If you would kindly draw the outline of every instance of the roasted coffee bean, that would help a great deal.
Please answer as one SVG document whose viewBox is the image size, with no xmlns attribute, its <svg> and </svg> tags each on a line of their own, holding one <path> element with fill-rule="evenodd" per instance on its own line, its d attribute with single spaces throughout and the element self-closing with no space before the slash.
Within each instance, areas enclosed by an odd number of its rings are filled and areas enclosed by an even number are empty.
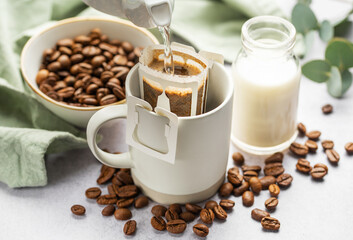
<svg viewBox="0 0 353 240">
<path fill-rule="evenodd" d="M 210 200 L 205 203 L 205 207 L 204 208 L 208 209 L 212 209 L 219 204 L 217 202 L 213 200 Z"/>
<path fill-rule="evenodd" d="M 288 173 L 284 173 L 280 175 L 279 175 L 276 180 L 277 184 L 281 187 L 286 188 L 290 186 L 292 181 L 293 181 L 293 177 L 289 174 Z"/>
<path fill-rule="evenodd" d="M 187 203 L 185 205 L 186 210 L 190 212 L 195 214 L 199 214 L 202 209 L 201 207 L 195 204 Z"/>
<path fill-rule="evenodd" d="M 113 92 L 116 97 L 120 100 L 126 99 L 125 98 L 125 94 L 122 88 L 120 87 L 116 87 L 112 89 Z"/>
<path fill-rule="evenodd" d="M 138 209 L 141 208 L 142 208 L 148 205 L 149 201 L 147 197 L 145 196 L 141 196 L 137 198 L 136 198 L 134 207 Z"/>
<path fill-rule="evenodd" d="M 238 172 L 237 174 L 235 171 L 228 171 L 228 175 L 227 177 L 228 181 L 234 185 L 235 186 L 240 186 L 243 180 L 243 176 Z"/>
<path fill-rule="evenodd" d="M 116 46 L 106 43 L 103 42 L 99 44 L 99 48 L 105 51 L 107 51 L 114 55 L 116 55 L 118 52 L 118 48 Z"/>
<path fill-rule="evenodd" d="M 280 191 L 280 190 L 279 186 L 275 184 L 271 184 L 268 189 L 269 189 L 269 192 L 272 197 L 277 197 L 279 195 Z"/>
<path fill-rule="evenodd" d="M 101 49 L 97 48 L 99 47 L 91 46 L 87 46 L 82 49 L 82 54 L 86 57 L 93 57 L 101 54 Z"/>
<path fill-rule="evenodd" d="M 182 213 L 182 209 L 180 205 L 175 203 L 173 204 L 171 204 L 168 209 L 171 210 L 173 210 L 179 214 Z"/>
<path fill-rule="evenodd" d="M 322 107 L 322 111 L 325 115 L 326 114 L 332 113 L 333 109 L 333 106 L 331 104 L 327 104 L 323 106 Z"/>
<path fill-rule="evenodd" d="M 167 208 L 161 205 L 157 205 L 153 206 L 151 210 L 152 214 L 153 214 L 158 217 L 161 216 L 165 216 L 165 214 L 167 210 Z"/>
<path fill-rule="evenodd" d="M 126 185 L 130 185 L 133 184 L 133 180 L 130 174 L 127 173 L 123 171 L 118 171 L 120 172 L 117 172 L 116 176 L 118 180 Z"/>
<path fill-rule="evenodd" d="M 321 134 L 321 132 L 319 131 L 313 131 L 306 133 L 306 136 L 311 140 L 318 140 Z"/>
<path fill-rule="evenodd" d="M 53 52 L 53 54 L 51 54 L 49 61 L 52 62 L 56 61 L 60 56 L 62 54 L 58 51 L 54 51 L 56 52 Z"/>
<path fill-rule="evenodd" d="M 206 225 L 202 224 L 197 224 L 193 226 L 193 230 L 196 235 L 200 237 L 205 237 L 207 236 L 209 232 L 209 228 Z"/>
<path fill-rule="evenodd" d="M 233 167 L 228 169 L 227 173 L 228 175 L 231 174 L 235 174 L 240 173 L 239 168 L 235 166 Z"/>
<path fill-rule="evenodd" d="M 219 204 L 222 208 L 226 210 L 230 210 L 234 207 L 235 203 L 234 201 L 227 199 L 222 199 Z"/>
<path fill-rule="evenodd" d="M 103 205 L 116 204 L 117 200 L 117 199 L 116 195 L 112 195 L 108 194 L 106 195 L 102 195 L 97 198 L 97 203 L 101 205 Z"/>
<path fill-rule="evenodd" d="M 283 173 L 286 170 L 282 167 L 284 166 L 280 163 L 273 163 L 265 165 L 264 170 L 265 175 L 268 176 L 272 176 L 276 177 Z"/>
<path fill-rule="evenodd" d="M 71 208 L 72 213 L 76 215 L 84 215 L 86 210 L 85 207 L 84 207 L 81 205 L 73 205 Z"/>
<path fill-rule="evenodd" d="M 228 182 L 225 183 L 220 187 L 219 192 L 220 196 L 223 197 L 228 197 L 232 192 L 234 188 L 232 184 Z"/>
<path fill-rule="evenodd" d="M 263 210 L 261 210 L 257 208 L 256 208 L 252 210 L 251 215 L 252 218 L 257 221 L 261 221 L 264 217 L 269 217 L 270 215 L 269 213 Z"/>
<path fill-rule="evenodd" d="M 60 70 L 62 67 L 60 63 L 61 62 L 56 61 L 51 63 L 47 66 L 47 69 L 52 72 L 56 72 Z"/>
<path fill-rule="evenodd" d="M 333 149 L 334 145 L 334 142 L 331 140 L 326 140 L 322 141 L 322 146 L 324 149 L 325 150 L 329 149 Z"/>
<path fill-rule="evenodd" d="M 280 226 L 280 222 L 275 218 L 271 217 L 265 217 L 261 220 L 261 224 L 264 229 L 269 230 L 275 231 L 279 230 Z"/>
<path fill-rule="evenodd" d="M 303 123 L 299 123 L 297 127 L 298 130 L 300 134 L 305 135 L 306 133 L 306 128 L 304 124 Z"/>
<path fill-rule="evenodd" d="M 90 83 L 86 89 L 87 94 L 94 94 L 97 90 L 99 87 L 99 86 L 93 83 L 91 85 Z"/>
<path fill-rule="evenodd" d="M 60 46 L 68 47 L 72 47 L 72 46 L 74 43 L 75 42 L 71 39 L 67 38 L 66 39 L 62 39 L 57 42 L 57 45 Z"/>
<path fill-rule="evenodd" d="M 307 146 L 306 146 L 295 142 L 291 144 L 289 150 L 290 148 L 290 151 L 296 155 L 301 156 L 306 156 L 308 154 L 309 150 Z"/>
<path fill-rule="evenodd" d="M 256 194 L 260 193 L 262 189 L 262 186 L 260 180 L 256 177 L 252 177 L 251 179 L 250 177 L 249 183 L 251 190 Z"/>
<path fill-rule="evenodd" d="M 249 207 L 253 205 L 254 201 L 254 196 L 253 192 L 249 191 L 245 191 L 242 196 L 242 201 L 244 206 Z"/>
<path fill-rule="evenodd" d="M 110 94 L 105 96 L 100 100 L 100 105 L 106 105 L 111 104 L 117 102 L 117 99 L 115 95 Z"/>
<path fill-rule="evenodd" d="M 120 187 L 117 190 L 117 195 L 121 198 L 128 198 L 135 197 L 138 193 L 138 188 L 134 185 L 128 185 Z"/>
<path fill-rule="evenodd" d="M 60 63 L 61 68 L 66 69 L 67 69 L 71 66 L 71 62 L 68 56 L 64 54 L 65 55 L 61 55 L 58 59 L 59 64 Z M 49 65 L 48 66 L 49 68 Z"/>
<path fill-rule="evenodd" d="M 314 165 L 314 168 L 320 167 L 325 169 L 326 171 L 327 172 L 328 172 L 328 168 L 325 164 L 321 163 L 318 163 Z"/>
<path fill-rule="evenodd" d="M 72 55 L 72 50 L 70 48 L 62 46 L 61 48 L 60 46 L 58 50 L 63 54 L 70 56 Z"/>
<path fill-rule="evenodd" d="M 153 216 L 151 219 L 151 224 L 153 228 L 159 231 L 162 231 L 166 229 L 166 223 L 164 219 L 160 216 Z"/>
<path fill-rule="evenodd" d="M 348 154 L 353 154 L 353 142 L 349 142 L 345 145 L 345 149 Z"/>
<path fill-rule="evenodd" d="M 128 61 L 126 56 L 120 55 L 116 55 L 113 59 L 114 63 L 117 65 L 122 65 L 122 66 L 126 65 Z"/>
<path fill-rule="evenodd" d="M 243 165 L 244 161 L 244 159 L 243 155 L 239 152 L 235 152 L 232 154 L 232 158 L 234 162 L 234 164 L 241 166 L 239 165 Z"/>
<path fill-rule="evenodd" d="M 305 159 L 301 158 L 302 159 L 298 159 L 298 161 L 296 165 L 297 170 L 303 173 L 309 173 L 311 170 L 312 169 L 310 165 L 310 162 Z"/>
<path fill-rule="evenodd" d="M 265 176 L 259 179 L 262 186 L 262 190 L 268 190 L 268 188 L 271 184 L 275 184 L 276 182 L 276 178 L 273 176 Z"/>
<path fill-rule="evenodd" d="M 190 212 L 189 212 L 185 211 L 187 212 L 182 212 L 179 216 L 179 218 L 183 220 L 188 223 L 189 222 L 193 221 L 196 217 L 195 215 Z"/>
<path fill-rule="evenodd" d="M 42 69 L 37 73 L 36 78 L 36 83 L 39 85 L 43 83 L 47 78 L 49 74 L 49 71 L 46 69 Z"/>
<path fill-rule="evenodd" d="M 99 178 L 98 176 L 97 183 L 99 184 L 103 184 L 110 180 L 114 175 L 115 171 L 115 169 L 110 167 L 106 167 L 105 166 L 104 171 L 101 172 Z"/>
<path fill-rule="evenodd" d="M 74 85 L 76 80 L 75 79 L 73 76 L 69 75 L 70 76 L 65 77 L 64 82 L 65 80 L 65 83 L 69 86 L 73 86 Z"/>
<path fill-rule="evenodd" d="M 57 101 L 62 101 L 62 97 L 57 93 L 53 91 L 50 91 L 46 93 L 47 96 Z"/>
<path fill-rule="evenodd" d="M 131 218 L 132 216 L 132 214 L 130 210 L 126 208 L 119 208 L 115 210 L 114 215 L 117 220 L 127 220 Z"/>
<path fill-rule="evenodd" d="M 273 154 L 272 155 L 265 159 L 265 164 L 278 163 L 282 163 L 283 161 L 284 156 L 282 152 L 277 152 Z"/>
<path fill-rule="evenodd" d="M 243 172 L 252 171 L 254 171 L 258 173 L 261 171 L 261 167 L 257 165 L 251 165 L 253 166 L 246 165 L 244 165 L 241 167 Z"/>
<path fill-rule="evenodd" d="M 243 173 L 243 177 L 246 182 L 250 182 L 248 181 L 253 177 L 258 177 L 258 173 L 254 171 L 247 171 Z"/>
<path fill-rule="evenodd" d="M 240 196 L 246 191 L 249 189 L 249 183 L 247 182 L 242 182 L 241 186 L 240 186 L 236 188 L 234 188 L 233 193 L 236 196 Z"/>
<path fill-rule="evenodd" d="M 227 216 L 227 214 L 223 208 L 219 205 L 218 205 L 214 207 L 213 211 L 216 218 L 222 220 L 226 220 Z"/>
<path fill-rule="evenodd" d="M 186 222 L 184 220 L 180 219 L 175 219 L 177 220 L 172 220 L 168 222 L 167 221 L 166 227 L 168 232 L 175 234 L 179 234 L 185 231 L 186 227 Z"/>
<path fill-rule="evenodd" d="M 71 56 L 70 59 L 70 60 L 72 64 L 76 64 L 82 62 L 84 60 L 84 56 L 81 54 L 75 54 Z"/>
<path fill-rule="evenodd" d="M 98 198 L 101 194 L 101 190 L 97 187 L 94 187 L 87 189 L 85 193 L 86 197 L 90 199 L 94 199 Z"/>
<path fill-rule="evenodd" d="M 56 91 L 57 91 L 66 87 L 67 87 L 67 84 L 63 81 L 57 81 L 53 88 L 55 92 Z"/>
<path fill-rule="evenodd" d="M 52 85 L 51 87 L 49 84 L 44 83 L 40 85 L 39 89 L 45 94 L 47 94 L 49 92 L 53 91 Z"/>
<path fill-rule="evenodd" d="M 102 215 L 105 216 L 112 216 L 114 214 L 115 210 L 115 209 L 114 205 L 109 205 L 105 207 L 102 211 Z"/>
<path fill-rule="evenodd" d="M 124 42 L 121 42 L 121 47 L 123 48 L 125 52 L 129 53 L 133 51 L 134 49 L 133 45 L 130 43 L 126 41 L 122 41 Z"/>
<path fill-rule="evenodd" d="M 309 151 L 312 152 L 316 152 L 318 148 L 318 146 L 316 142 L 312 140 L 308 140 L 305 142 L 305 146 L 308 147 Z"/>
<path fill-rule="evenodd" d="M 200 213 L 200 218 L 203 222 L 207 224 L 211 224 L 214 220 L 215 216 L 213 212 L 213 210 L 209 209 L 202 209 Z"/>
<path fill-rule="evenodd" d="M 179 216 L 177 212 L 171 209 L 168 209 L 165 214 L 165 217 L 167 221 L 176 220 L 174 219 L 179 219 Z"/>
<path fill-rule="evenodd" d="M 118 208 L 126 208 L 130 206 L 134 203 L 134 198 L 129 198 L 127 199 L 123 198 L 116 201 L 118 202 L 116 203 Z"/>
<path fill-rule="evenodd" d="M 273 210 L 277 207 L 278 203 L 278 199 L 274 197 L 272 197 L 268 199 L 265 202 L 265 206 L 268 210 L 272 211 Z"/>
<path fill-rule="evenodd" d="M 322 167 L 314 167 L 311 171 L 310 173 L 313 179 L 322 179 L 327 173 L 326 169 Z"/>
<path fill-rule="evenodd" d="M 75 91 L 76 90 L 72 87 L 66 87 L 64 88 L 57 91 L 59 92 L 57 92 L 60 97 L 65 98 L 71 98 L 73 95 Z"/>
<path fill-rule="evenodd" d="M 136 230 L 136 226 L 137 224 L 135 220 L 130 220 L 126 222 L 124 226 L 123 231 L 125 235 L 132 235 L 134 234 Z"/>
<path fill-rule="evenodd" d="M 333 149 L 329 149 L 325 151 L 326 154 L 328 159 L 331 163 L 336 164 L 339 162 L 340 158 L 339 154 Z"/>
</svg>

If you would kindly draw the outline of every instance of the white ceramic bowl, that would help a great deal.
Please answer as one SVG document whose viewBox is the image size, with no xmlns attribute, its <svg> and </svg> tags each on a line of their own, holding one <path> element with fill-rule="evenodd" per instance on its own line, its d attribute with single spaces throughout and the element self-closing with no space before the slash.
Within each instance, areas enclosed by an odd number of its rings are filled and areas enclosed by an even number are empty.
<svg viewBox="0 0 353 240">
<path fill-rule="evenodd" d="M 72 38 L 78 35 L 84 34 L 88 34 L 91 29 L 98 28 L 111 39 L 116 39 L 129 42 L 135 46 L 145 47 L 149 45 L 158 43 L 158 41 L 151 33 L 144 29 L 137 27 L 128 21 L 108 18 L 88 17 L 79 17 L 63 20 L 58 22 L 54 25 L 44 30 L 31 38 L 24 47 L 21 56 L 21 69 L 24 80 L 34 92 L 37 98 L 42 104 L 59 117 L 77 126 L 85 128 L 91 116 L 97 111 L 105 106 L 89 107 L 77 107 L 68 105 L 55 101 L 40 91 L 35 79 L 41 63 L 43 51 L 48 48 L 52 48 L 59 39 L 68 38 Z M 113 104 L 125 104 L 124 100 Z"/>
</svg>

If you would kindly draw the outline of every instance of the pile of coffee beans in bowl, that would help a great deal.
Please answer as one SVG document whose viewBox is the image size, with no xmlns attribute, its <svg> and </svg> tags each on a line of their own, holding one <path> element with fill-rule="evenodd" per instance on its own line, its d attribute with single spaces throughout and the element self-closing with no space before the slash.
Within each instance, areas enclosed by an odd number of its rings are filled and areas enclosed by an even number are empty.
<svg viewBox="0 0 353 240">
<path fill-rule="evenodd" d="M 116 39 L 110 40 L 107 35 L 103 34 L 100 29 L 96 28 L 90 31 L 87 35 L 79 35 L 72 39 L 68 38 L 59 40 L 53 48 L 44 50 L 41 67 L 36 77 L 36 81 L 41 91 L 54 100 L 63 103 L 73 106 L 82 107 L 88 107 L 108 105 L 125 99 L 125 80 L 128 73 L 133 66 L 137 63 L 140 56 L 142 48 L 138 47 L 134 47 L 131 43 L 124 41 L 120 41 Z"/>
</svg>

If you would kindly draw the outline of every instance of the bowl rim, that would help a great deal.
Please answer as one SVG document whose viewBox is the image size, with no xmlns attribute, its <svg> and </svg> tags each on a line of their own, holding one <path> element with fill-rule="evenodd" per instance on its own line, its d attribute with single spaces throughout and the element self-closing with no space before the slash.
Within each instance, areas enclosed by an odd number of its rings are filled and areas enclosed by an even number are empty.
<svg viewBox="0 0 353 240">
<path fill-rule="evenodd" d="M 45 100 L 58 106 L 61 107 L 73 110 L 82 111 L 94 111 L 99 110 L 107 106 L 116 105 L 122 104 L 126 102 L 126 99 L 110 104 L 102 106 L 88 107 L 81 107 L 73 106 L 56 101 L 46 95 L 41 91 L 35 87 L 34 87 L 26 73 L 24 65 L 24 57 L 33 41 L 38 38 L 46 32 L 55 28 L 62 25 L 69 24 L 75 22 L 92 21 L 96 21 L 111 22 L 124 25 L 133 28 L 138 31 L 142 33 L 152 40 L 153 43 L 158 44 L 160 43 L 155 36 L 147 30 L 136 26 L 127 20 L 115 18 L 105 17 L 73 17 L 71 18 L 63 19 L 33 35 L 26 43 L 21 53 L 20 62 L 20 67 L 23 78 L 28 86 L 32 89 L 32 91 L 38 95 Z"/>
</svg>

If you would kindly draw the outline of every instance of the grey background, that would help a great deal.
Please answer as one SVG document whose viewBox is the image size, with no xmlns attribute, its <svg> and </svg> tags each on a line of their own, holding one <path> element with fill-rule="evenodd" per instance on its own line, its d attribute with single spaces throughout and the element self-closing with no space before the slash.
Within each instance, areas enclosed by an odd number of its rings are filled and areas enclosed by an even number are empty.
<svg viewBox="0 0 353 240">
<path fill-rule="evenodd" d="M 233 211 L 229 213 L 228 218 L 225 222 L 215 221 L 211 226 L 207 239 L 353 239 L 353 156 L 348 156 L 344 150 L 344 144 L 349 141 L 353 141 L 353 86 L 342 99 L 332 99 L 326 91 L 326 86 L 313 83 L 303 77 L 300 92 L 300 99 L 298 120 L 306 124 L 308 130 L 322 130 L 322 139 L 331 139 L 335 141 L 335 148 L 342 157 L 337 167 L 329 164 L 320 146 L 317 154 L 311 154 L 306 157 L 313 164 L 320 162 L 329 165 L 329 173 L 322 182 L 313 181 L 309 176 L 298 173 L 295 169 L 296 159 L 289 154 L 285 155 L 284 166 L 287 172 L 293 175 L 294 180 L 290 188 L 281 192 L 279 198 L 279 204 L 276 211 L 270 214 L 281 221 L 281 230 L 276 233 L 263 231 L 259 223 L 250 218 L 250 213 L 253 208 L 264 209 L 264 202 L 269 196 L 268 191 L 262 191 L 259 196 L 255 198 L 255 204 L 249 208 L 242 206 L 241 199 L 233 196 L 229 197 L 236 203 Z M 99 173 L 100 165 L 87 148 L 49 156 L 46 163 L 48 172 L 48 185 L 44 187 L 16 189 L 10 189 L 4 184 L 0 183 L 0 239 L 105 239 L 201 239 L 192 233 L 192 226 L 200 220 L 190 223 L 185 232 L 179 235 L 173 235 L 167 232 L 156 232 L 150 225 L 152 201 L 147 208 L 137 210 L 132 208 L 133 217 L 137 222 L 138 229 L 134 237 L 125 237 L 122 231 L 124 222 L 118 221 L 113 217 L 104 217 L 100 214 L 102 207 L 97 205 L 95 201 L 86 199 L 83 192 L 89 187 L 96 186 L 96 179 Z M 121 120 L 107 124 L 102 131 L 105 137 L 101 145 L 112 151 L 126 151 L 127 147 L 124 143 L 125 123 Z M 322 58 L 325 45 L 317 38 L 311 52 L 304 62 L 313 58 Z M 83 204 L 86 208 L 86 215 L 82 217 L 77 217 L 71 214 L 70 207 L 74 204 Z M 330 102 L 334 107 L 334 113 L 330 115 L 322 115 L 321 106 Z M 262 164 L 261 158 L 245 155 L 247 164 Z M 287 10 L 291 7 L 286 0 L 280 2 Z M 231 145 L 230 154 L 237 150 Z M 353 38 L 352 31 L 348 37 L 352 42 Z M 305 138 L 298 138 L 298 142 L 304 142 Z M 230 158 L 229 167 L 234 166 Z M 212 198 L 218 201 L 217 195 Z M 230 71 L 229 64 L 226 69 Z"/>
</svg>

